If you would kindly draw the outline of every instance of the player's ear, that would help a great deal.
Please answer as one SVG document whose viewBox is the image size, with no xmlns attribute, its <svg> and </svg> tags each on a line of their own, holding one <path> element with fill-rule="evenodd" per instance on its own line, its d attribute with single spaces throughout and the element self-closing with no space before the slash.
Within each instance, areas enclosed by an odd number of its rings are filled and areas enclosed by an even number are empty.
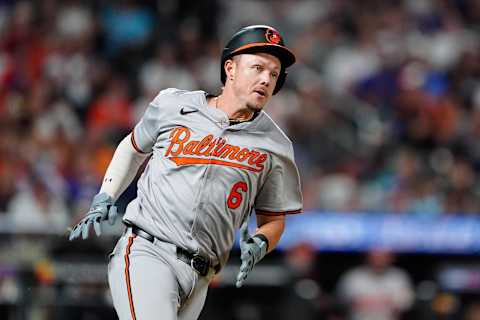
<svg viewBox="0 0 480 320">
<path fill-rule="evenodd" d="M 232 80 L 235 78 L 235 75 L 237 64 L 234 58 L 232 59 L 228 59 L 226 60 L 224 65 L 226 76 L 227 79 Z"/>
</svg>

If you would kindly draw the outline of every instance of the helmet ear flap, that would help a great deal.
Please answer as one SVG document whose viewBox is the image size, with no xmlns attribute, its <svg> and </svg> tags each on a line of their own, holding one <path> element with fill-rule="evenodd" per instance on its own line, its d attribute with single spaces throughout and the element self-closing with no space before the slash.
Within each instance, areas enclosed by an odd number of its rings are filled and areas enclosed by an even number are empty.
<svg viewBox="0 0 480 320">
<path fill-rule="evenodd" d="M 273 92 L 273 96 L 274 95 L 279 92 L 282 87 L 284 84 L 286 79 L 287 73 L 283 67 L 282 69 L 277 80 L 275 88 Z"/>
</svg>

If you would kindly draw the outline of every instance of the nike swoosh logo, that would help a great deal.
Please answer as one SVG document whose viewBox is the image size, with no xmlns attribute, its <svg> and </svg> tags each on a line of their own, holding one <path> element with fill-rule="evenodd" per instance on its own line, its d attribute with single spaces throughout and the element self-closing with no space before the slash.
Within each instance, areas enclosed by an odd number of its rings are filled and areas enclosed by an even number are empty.
<svg viewBox="0 0 480 320">
<path fill-rule="evenodd" d="M 185 110 L 185 109 L 183 106 L 180 111 L 181 116 L 182 115 L 186 115 L 192 113 L 198 112 L 200 110 Z"/>
</svg>

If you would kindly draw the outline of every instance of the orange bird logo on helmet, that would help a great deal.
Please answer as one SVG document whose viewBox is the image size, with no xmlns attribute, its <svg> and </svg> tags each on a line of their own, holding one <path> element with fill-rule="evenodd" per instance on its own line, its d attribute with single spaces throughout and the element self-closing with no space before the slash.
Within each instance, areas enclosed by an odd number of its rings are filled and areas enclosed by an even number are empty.
<svg viewBox="0 0 480 320">
<path fill-rule="evenodd" d="M 268 29 L 267 30 L 265 36 L 267 41 L 273 44 L 279 44 L 281 40 L 281 38 L 280 34 L 275 30 L 270 28 Z"/>
</svg>

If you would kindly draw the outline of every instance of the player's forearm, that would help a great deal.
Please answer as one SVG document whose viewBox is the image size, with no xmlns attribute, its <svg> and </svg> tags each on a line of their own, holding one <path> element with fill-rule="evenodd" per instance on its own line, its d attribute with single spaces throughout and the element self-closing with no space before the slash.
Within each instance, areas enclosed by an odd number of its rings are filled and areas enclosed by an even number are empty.
<svg viewBox="0 0 480 320">
<path fill-rule="evenodd" d="M 118 198 L 133 180 L 136 175 L 139 168 L 148 156 L 148 154 L 143 154 L 136 151 L 131 142 L 131 134 L 129 134 L 119 144 L 107 169 L 106 173 L 101 186 L 100 192 L 104 192 L 111 196 L 116 201 Z"/>
<path fill-rule="evenodd" d="M 285 216 L 268 217 L 268 218 L 257 214 L 257 219 L 259 227 L 257 229 L 255 234 L 263 234 L 267 238 L 268 242 L 268 249 L 267 253 L 272 251 L 278 243 L 284 230 L 285 226 Z"/>
</svg>

